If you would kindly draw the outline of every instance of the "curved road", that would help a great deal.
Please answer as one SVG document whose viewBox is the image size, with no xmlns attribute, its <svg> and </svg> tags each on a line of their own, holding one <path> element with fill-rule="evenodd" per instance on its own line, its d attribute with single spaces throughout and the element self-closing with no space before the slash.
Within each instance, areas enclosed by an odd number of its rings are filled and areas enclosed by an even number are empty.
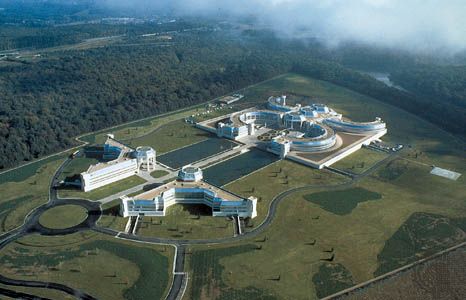
<svg viewBox="0 0 466 300">
<path fill-rule="evenodd" d="M 64 168 L 70 163 L 69 157 L 56 171 L 50 184 L 49 191 L 49 201 L 30 212 L 25 219 L 23 225 L 8 232 L 0 236 L 0 250 L 10 243 L 20 238 L 29 234 L 36 233 L 49 236 L 58 235 L 66 235 L 93 228 L 101 214 L 101 209 L 99 203 L 81 199 L 59 199 L 55 187 L 59 181 L 59 177 Z M 67 204 L 78 205 L 84 207 L 88 212 L 88 217 L 79 224 L 69 228 L 63 229 L 52 229 L 42 226 L 39 222 L 40 216 L 47 210 L 53 207 Z M 0 275 L 0 283 L 7 285 L 29 287 L 53 289 L 58 290 L 73 296 L 79 299 L 88 300 L 95 300 L 97 299 L 79 290 L 58 283 L 37 281 L 11 279 Z M 6 289 L 0 289 L 0 295 L 10 296 L 13 295 L 27 299 L 40 299 L 40 297 L 21 293 Z"/>
<path fill-rule="evenodd" d="M 64 235 L 86 230 L 93 230 L 97 232 L 119 238 L 137 242 L 171 245 L 175 247 L 176 252 L 173 270 L 173 281 L 167 299 L 171 300 L 180 299 L 187 277 L 184 271 L 185 249 L 187 245 L 216 244 L 225 244 L 253 238 L 264 232 L 271 224 L 275 216 L 278 205 L 291 194 L 314 189 L 343 189 L 349 187 L 359 180 L 371 174 L 381 165 L 396 158 L 398 154 L 392 154 L 385 159 L 377 163 L 361 175 L 354 175 L 348 182 L 332 185 L 309 185 L 290 189 L 279 194 L 271 201 L 267 215 L 263 222 L 252 230 L 237 236 L 213 239 L 185 240 L 151 237 L 143 237 L 121 232 L 108 228 L 98 227 L 96 223 L 102 214 L 100 203 L 82 199 L 62 199 L 58 197 L 57 189 L 59 178 L 64 168 L 70 163 L 71 159 L 67 158 L 54 174 L 49 187 L 49 201 L 35 209 L 26 217 L 23 225 L 7 233 L 0 236 L 0 250 L 8 244 L 23 236 L 33 233 L 50 236 L 55 235 Z M 68 204 L 83 206 L 88 212 L 88 217 L 78 225 L 64 229 L 52 229 L 42 226 L 39 222 L 40 215 L 50 208 Z M 55 289 L 85 300 L 96 299 L 83 292 L 64 285 L 50 282 L 31 281 L 10 279 L 0 275 L 0 282 L 7 285 Z M 0 294 L 6 295 L 17 292 L 4 289 L 0 289 Z"/>
</svg>

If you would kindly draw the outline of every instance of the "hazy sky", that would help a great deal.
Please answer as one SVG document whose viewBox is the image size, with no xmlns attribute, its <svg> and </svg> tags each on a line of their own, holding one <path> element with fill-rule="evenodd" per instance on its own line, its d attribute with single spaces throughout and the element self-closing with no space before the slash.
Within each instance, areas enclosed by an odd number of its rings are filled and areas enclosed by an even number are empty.
<svg viewBox="0 0 466 300">
<path fill-rule="evenodd" d="M 322 39 L 329 45 L 336 45 L 343 41 L 357 41 L 384 46 L 399 48 L 407 50 L 429 52 L 454 52 L 466 50 L 466 0 L 151 0 L 103 0 L 109 5 L 135 5 L 141 8 L 158 10 L 169 9 L 179 14 L 196 15 L 214 15 L 228 13 L 234 16 L 254 16 L 261 25 L 265 25 L 284 35 L 294 37 L 305 35 Z"/>
</svg>

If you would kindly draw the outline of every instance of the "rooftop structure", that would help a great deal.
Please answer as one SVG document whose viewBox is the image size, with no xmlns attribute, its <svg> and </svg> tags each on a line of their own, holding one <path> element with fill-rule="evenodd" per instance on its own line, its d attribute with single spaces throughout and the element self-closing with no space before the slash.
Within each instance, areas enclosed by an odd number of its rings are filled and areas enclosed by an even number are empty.
<svg viewBox="0 0 466 300">
<path fill-rule="evenodd" d="M 187 174 L 202 174 L 201 169 L 188 166 L 180 169 L 180 179 L 168 183 L 133 197 L 122 197 L 121 209 L 121 213 L 124 217 L 137 216 L 165 216 L 168 207 L 177 203 L 186 204 L 203 204 L 212 208 L 212 215 L 219 217 L 239 216 L 244 218 L 248 217 L 253 218 L 257 216 L 256 207 L 257 199 L 253 197 L 246 199 L 226 191 L 201 180 L 193 180 L 194 176 L 184 176 Z"/>
<path fill-rule="evenodd" d="M 132 157 L 136 158 L 137 161 L 139 166 L 144 169 L 150 172 L 151 171 L 155 170 L 156 158 L 156 151 L 152 148 L 148 146 L 141 146 L 136 148 L 136 150 L 132 153 Z"/>
<path fill-rule="evenodd" d="M 196 167 L 193 167 L 189 165 L 188 165 L 181 168 L 178 173 L 178 178 L 180 181 L 189 182 L 198 182 L 202 180 L 203 178 L 203 174 L 201 169 Z"/>
<path fill-rule="evenodd" d="M 299 153 L 317 153 L 334 152 L 338 149 L 343 150 L 340 155 L 327 161 L 320 159 L 321 155 L 314 156 L 319 158 L 319 163 L 306 159 L 313 162 L 308 165 L 319 168 L 329 165 L 358 149 L 362 146 L 386 134 L 386 125 L 379 117 L 371 122 L 355 122 L 345 119 L 338 113 L 326 105 L 318 103 L 303 107 L 299 103 L 293 106 L 288 104 L 286 96 L 276 97 L 272 96 L 267 99 L 267 109 L 259 109 L 251 108 L 222 117 L 216 118 L 217 122 L 211 120 L 197 124 L 199 128 L 212 132 L 216 132 L 217 136 L 249 143 L 253 140 L 258 131 L 262 134 L 268 130 L 272 130 L 279 133 L 264 140 L 263 136 L 258 136 L 256 146 L 268 141 L 267 149 L 271 152 L 281 156 L 282 158 L 290 156 L 303 156 Z M 348 134 L 354 134 L 356 137 L 348 137 Z M 356 143 L 351 142 L 355 139 Z"/>
<path fill-rule="evenodd" d="M 218 101 L 223 104 L 227 104 L 228 105 L 238 101 L 244 97 L 244 95 L 240 94 L 234 94 L 230 96 L 225 96 L 219 99 Z"/>
<path fill-rule="evenodd" d="M 142 169 L 147 171 L 151 171 L 155 169 L 156 158 L 156 154 L 155 150 L 149 147 L 139 147 L 135 150 L 114 139 L 113 135 L 109 134 L 104 145 L 93 147 L 86 152 L 95 156 L 99 156 L 104 160 L 110 160 L 106 162 L 101 162 L 90 166 L 86 172 L 80 173 L 81 189 L 86 192 L 132 176 L 138 173 Z"/>
</svg>

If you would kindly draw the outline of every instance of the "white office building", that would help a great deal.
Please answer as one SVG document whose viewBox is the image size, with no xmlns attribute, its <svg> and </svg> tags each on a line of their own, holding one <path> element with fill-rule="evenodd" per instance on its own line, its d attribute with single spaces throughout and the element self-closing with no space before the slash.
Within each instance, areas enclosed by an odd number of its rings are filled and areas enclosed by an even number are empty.
<svg viewBox="0 0 466 300">
<path fill-rule="evenodd" d="M 86 192 L 99 188 L 112 183 L 132 176 L 139 173 L 141 169 L 149 172 L 155 170 L 156 157 L 156 153 L 154 149 L 145 146 L 139 147 L 135 150 L 115 140 L 113 135 L 109 134 L 107 140 L 104 145 L 92 147 L 88 152 L 96 156 L 100 156 L 104 159 L 110 159 L 110 161 L 98 163 L 89 167 L 88 170 L 80 174 L 81 185 L 81 189 Z"/>
<path fill-rule="evenodd" d="M 114 182 L 127 178 L 136 174 L 139 172 L 139 167 L 136 159 L 120 159 L 105 163 L 100 163 L 92 166 L 85 172 L 81 173 L 81 187 L 84 192 L 87 192 Z"/>
<path fill-rule="evenodd" d="M 175 204 L 201 204 L 206 205 L 212 208 L 212 216 L 219 217 L 239 216 L 245 218 L 253 218 L 257 216 L 256 206 L 257 204 L 257 199 L 253 197 L 246 199 L 205 182 L 201 180 L 194 180 L 192 176 L 185 177 L 186 173 L 195 173 L 199 171 L 198 168 L 188 167 L 184 167 L 185 172 L 180 172 L 178 180 L 173 181 L 161 186 L 133 197 L 122 197 L 120 209 L 122 217 L 141 216 L 165 216 L 168 207 Z"/>
</svg>

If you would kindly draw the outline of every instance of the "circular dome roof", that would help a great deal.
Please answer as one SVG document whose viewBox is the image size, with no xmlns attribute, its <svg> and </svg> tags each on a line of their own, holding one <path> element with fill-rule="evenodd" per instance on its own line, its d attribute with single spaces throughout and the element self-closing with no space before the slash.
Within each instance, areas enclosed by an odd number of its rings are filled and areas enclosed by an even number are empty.
<svg viewBox="0 0 466 300">
<path fill-rule="evenodd" d="M 182 181 L 199 181 L 203 179 L 203 173 L 201 169 L 197 167 L 189 166 L 189 165 L 181 168 L 178 174 L 178 179 Z"/>
<path fill-rule="evenodd" d="M 134 153 L 136 157 L 143 157 L 154 156 L 156 152 L 155 151 L 154 149 L 148 146 L 139 146 L 141 147 L 137 147 L 135 152 Z"/>
</svg>

